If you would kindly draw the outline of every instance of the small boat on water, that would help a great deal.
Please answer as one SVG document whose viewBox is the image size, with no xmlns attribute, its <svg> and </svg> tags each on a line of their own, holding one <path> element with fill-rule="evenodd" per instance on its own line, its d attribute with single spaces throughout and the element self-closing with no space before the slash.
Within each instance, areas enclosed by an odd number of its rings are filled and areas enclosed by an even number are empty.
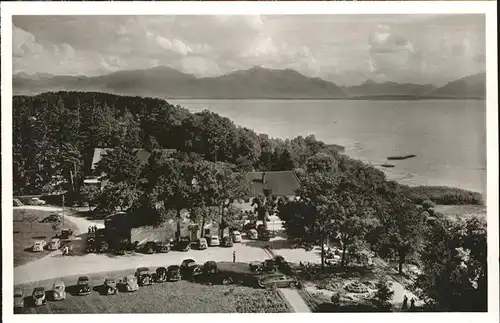
<svg viewBox="0 0 500 323">
<path fill-rule="evenodd" d="M 411 155 L 397 156 L 390 156 L 386 158 L 389 160 L 402 160 L 416 157 L 416 155 L 414 154 L 409 154 Z"/>
<path fill-rule="evenodd" d="M 380 165 L 383 167 L 389 168 L 396 167 L 394 166 L 396 165 L 385 163 Z"/>
</svg>

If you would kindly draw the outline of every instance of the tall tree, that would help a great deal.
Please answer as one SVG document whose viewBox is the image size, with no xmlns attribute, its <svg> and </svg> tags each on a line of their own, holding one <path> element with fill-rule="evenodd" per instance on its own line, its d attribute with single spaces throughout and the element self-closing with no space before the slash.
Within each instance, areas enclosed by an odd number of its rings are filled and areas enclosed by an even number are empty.
<svg viewBox="0 0 500 323">
<path fill-rule="evenodd" d="M 141 164 L 136 152 L 134 149 L 121 146 L 106 152 L 102 158 L 97 164 L 96 171 L 103 174 L 103 179 L 116 183 L 122 182 L 137 183 L 139 176 L 141 173 Z"/>
<path fill-rule="evenodd" d="M 397 255 L 398 263 L 398 270 L 401 275 L 403 272 L 403 266 L 409 254 L 419 250 L 422 242 L 422 228 L 424 225 L 424 219 L 414 203 L 408 198 L 401 194 L 397 194 L 393 197 L 390 197 L 386 204 L 387 209 L 383 212 L 378 213 L 381 223 L 381 231 L 378 238 L 379 250 L 392 250 Z"/>
<path fill-rule="evenodd" d="M 440 311 L 487 311 L 487 266 L 486 221 L 476 218 L 454 222 L 442 217 L 434 222 L 426 231 L 424 248 L 421 253 L 422 272 L 415 285 L 422 290 L 426 303 Z"/>
</svg>

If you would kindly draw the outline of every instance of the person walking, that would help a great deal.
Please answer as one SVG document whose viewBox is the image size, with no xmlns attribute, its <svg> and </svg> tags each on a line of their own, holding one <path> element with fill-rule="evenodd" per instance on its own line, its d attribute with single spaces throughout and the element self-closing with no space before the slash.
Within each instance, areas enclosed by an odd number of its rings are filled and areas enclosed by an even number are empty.
<svg viewBox="0 0 500 323">
<path fill-rule="evenodd" d="M 408 298 L 405 294 L 404 297 L 402 305 L 402 309 L 404 310 L 407 310 L 408 308 Z"/>
<path fill-rule="evenodd" d="M 63 256 L 67 255 L 68 254 L 68 250 L 69 250 L 67 245 L 65 245 L 62 252 Z"/>
<path fill-rule="evenodd" d="M 409 309 L 410 311 L 414 311 L 415 309 L 415 298 L 412 298 L 410 302 L 410 307 Z"/>
<path fill-rule="evenodd" d="M 233 263 L 237 262 L 236 261 L 236 251 L 233 251 Z"/>
</svg>

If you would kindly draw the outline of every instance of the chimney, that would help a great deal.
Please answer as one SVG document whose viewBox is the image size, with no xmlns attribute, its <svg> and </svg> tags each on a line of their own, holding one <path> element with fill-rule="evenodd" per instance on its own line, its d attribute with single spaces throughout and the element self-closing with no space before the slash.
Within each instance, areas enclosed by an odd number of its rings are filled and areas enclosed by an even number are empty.
<svg viewBox="0 0 500 323">
<path fill-rule="evenodd" d="M 262 172 L 262 183 L 265 184 L 266 184 L 266 172 Z"/>
</svg>

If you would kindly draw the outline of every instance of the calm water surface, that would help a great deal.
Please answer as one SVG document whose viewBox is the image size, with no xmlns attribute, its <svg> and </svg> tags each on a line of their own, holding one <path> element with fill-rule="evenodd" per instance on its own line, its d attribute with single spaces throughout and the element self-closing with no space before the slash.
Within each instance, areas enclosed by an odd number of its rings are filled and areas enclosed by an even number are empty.
<svg viewBox="0 0 500 323">
<path fill-rule="evenodd" d="M 266 133 L 272 137 L 289 138 L 314 134 L 316 138 L 326 142 L 344 145 L 348 155 L 370 163 L 384 170 L 389 178 L 410 185 L 445 185 L 459 187 L 485 193 L 486 189 L 486 108 L 485 101 L 434 100 L 424 101 L 396 101 L 290 100 L 168 100 L 195 112 L 207 109 L 229 118 L 237 124 L 253 129 L 260 133 Z M 380 167 L 389 155 L 417 154 L 416 158 L 399 161 L 388 161 L 396 166 L 391 169 Z"/>
</svg>

